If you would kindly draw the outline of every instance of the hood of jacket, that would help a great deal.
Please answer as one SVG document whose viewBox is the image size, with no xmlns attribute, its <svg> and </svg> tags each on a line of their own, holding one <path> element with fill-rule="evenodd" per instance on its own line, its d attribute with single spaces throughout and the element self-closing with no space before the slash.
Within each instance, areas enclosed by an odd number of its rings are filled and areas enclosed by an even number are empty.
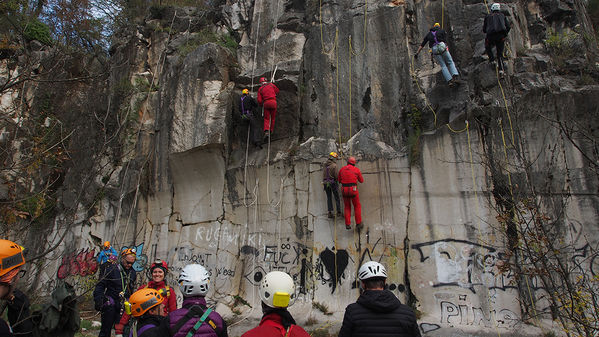
<svg viewBox="0 0 599 337">
<path fill-rule="evenodd" d="M 358 298 L 357 303 L 367 308 L 377 312 L 387 312 L 392 311 L 398 308 L 401 304 L 400 300 L 389 290 L 367 290 Z"/>
</svg>

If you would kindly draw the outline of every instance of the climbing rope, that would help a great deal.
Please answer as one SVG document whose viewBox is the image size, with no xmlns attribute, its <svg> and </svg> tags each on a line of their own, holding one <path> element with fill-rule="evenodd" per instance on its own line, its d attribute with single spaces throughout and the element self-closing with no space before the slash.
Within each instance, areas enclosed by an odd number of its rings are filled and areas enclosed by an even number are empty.
<svg viewBox="0 0 599 337">
<path fill-rule="evenodd" d="M 247 195 L 248 191 L 247 186 L 247 171 L 248 163 L 249 147 L 250 131 L 252 127 L 251 120 L 248 123 L 248 132 L 246 142 L 246 146 L 244 168 L 244 196 L 243 201 L 245 208 L 250 207 L 247 203 Z M 255 35 L 254 42 L 254 55 L 252 64 L 252 68 L 251 85 L 250 89 L 252 93 L 254 89 L 255 71 L 257 59 L 258 40 L 259 36 L 261 17 L 261 11 L 258 11 L 258 22 Z M 254 8 L 258 7 L 257 6 L 257 1 Z"/>
<path fill-rule="evenodd" d="M 326 49 L 324 43 L 323 23 L 322 22 L 322 0 L 319 0 L 319 25 L 320 29 L 321 47 L 321 52 L 329 56 L 333 53 L 336 47 L 337 36 L 335 37 L 335 41 L 333 44 L 333 46 L 330 51 L 326 51 Z"/>
<path fill-rule="evenodd" d="M 270 198 L 270 190 L 269 186 L 270 176 L 270 152 L 272 132 L 272 115 L 269 121 L 269 133 L 268 137 L 267 158 L 267 200 L 272 206 L 272 202 Z M 271 59 L 271 67 L 272 71 L 271 82 L 274 82 L 274 78 L 276 69 L 275 65 L 275 61 L 276 45 L 277 39 L 275 38 L 273 45 L 273 49 Z M 274 18 L 274 24 L 273 26 L 276 30 L 276 26 L 278 18 L 278 11 L 280 4 L 280 0 L 278 0 L 276 7 L 276 14 Z M 263 109 L 263 117 L 264 115 L 264 107 Z"/>
<path fill-rule="evenodd" d="M 144 163 L 141 167 L 138 178 L 136 187 L 136 191 L 133 202 L 133 206 L 132 206 L 126 221 L 125 230 L 122 237 L 124 242 L 119 242 L 116 238 L 118 231 L 120 218 L 122 210 L 122 202 L 124 198 L 123 188 L 126 184 L 122 184 L 120 191 L 119 202 L 117 207 L 117 211 L 115 215 L 115 231 L 112 237 L 112 241 L 116 244 L 123 245 L 128 231 L 129 223 L 133 210 L 137 203 L 143 170 L 150 157 L 149 151 L 144 161 Z M 169 33 L 163 52 L 160 56 L 161 57 L 164 55 L 161 66 L 160 64 L 160 57 L 159 59 L 157 64 L 158 68 L 155 72 L 152 72 L 152 79 L 150 83 L 146 97 L 149 97 L 150 94 L 155 82 L 157 73 L 160 73 L 160 69 L 163 68 L 166 60 L 166 51 L 172 34 Z M 143 125 L 140 118 L 138 129 L 136 133 L 137 136 L 133 145 L 132 148 L 136 148 Z M 177 11 L 175 10 L 170 26 L 169 32 L 172 31 L 174 21 L 177 16 Z M 128 160 L 123 177 L 127 177 L 128 170 L 131 162 Z"/>
<path fill-rule="evenodd" d="M 350 34 L 348 39 L 349 41 L 350 58 L 351 58 L 351 54 L 358 56 L 364 53 L 364 52 L 366 48 L 367 25 L 367 16 L 368 4 L 368 0 L 365 0 L 364 16 L 363 33 L 363 40 L 362 47 L 361 51 L 357 53 L 353 51 L 352 42 L 352 37 Z"/>
</svg>

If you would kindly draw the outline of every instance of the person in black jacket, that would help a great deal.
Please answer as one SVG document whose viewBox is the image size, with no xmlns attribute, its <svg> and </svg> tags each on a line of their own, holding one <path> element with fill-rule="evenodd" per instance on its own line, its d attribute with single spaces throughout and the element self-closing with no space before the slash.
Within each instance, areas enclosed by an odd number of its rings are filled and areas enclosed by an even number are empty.
<svg viewBox="0 0 599 337">
<path fill-rule="evenodd" d="M 421 337 L 414 311 L 409 307 L 401 303 L 393 293 L 385 288 L 387 275 L 385 268 L 378 262 L 370 261 L 362 265 L 357 273 L 361 282 L 363 291 L 356 303 L 349 304 L 345 311 L 339 337 L 386 337 L 390 336 L 403 337 Z"/>
<path fill-rule="evenodd" d="M 257 117 L 256 112 L 258 105 L 253 97 L 249 93 L 249 89 L 242 89 L 242 95 L 240 98 L 239 110 L 242 120 L 247 122 L 250 134 L 249 136 L 251 142 L 254 146 L 262 148 L 261 143 L 262 138 L 261 135 L 261 130 L 260 121 Z"/>
<path fill-rule="evenodd" d="M 120 316 L 123 305 L 124 299 L 129 297 L 132 292 L 135 288 L 136 274 L 132 267 L 136 259 L 136 253 L 135 249 L 125 249 L 121 254 L 121 260 L 120 264 L 111 265 L 106 268 L 104 275 L 100 275 L 100 279 L 95 288 L 93 294 L 95 306 L 95 310 L 101 311 L 101 327 L 98 337 L 107 337 L 111 335 L 111 329 Z"/>
<path fill-rule="evenodd" d="M 450 87 L 454 86 L 459 76 L 457 69 L 448 48 L 447 41 L 446 32 L 441 28 L 439 23 L 435 23 L 423 40 L 414 57 L 416 60 L 419 53 L 427 43 L 432 50 L 432 54 L 436 61 L 440 64 L 443 76 Z"/>
<path fill-rule="evenodd" d="M 489 62 L 493 65 L 495 64 L 495 58 L 493 54 L 493 46 L 495 46 L 496 50 L 499 73 L 503 76 L 504 70 L 503 56 L 505 39 L 510 31 L 510 26 L 508 21 L 504 14 L 500 10 L 500 3 L 493 3 L 491 6 L 491 13 L 485 17 L 483 27 L 483 32 L 486 33 L 485 48 L 487 54 L 489 58 Z"/>
</svg>

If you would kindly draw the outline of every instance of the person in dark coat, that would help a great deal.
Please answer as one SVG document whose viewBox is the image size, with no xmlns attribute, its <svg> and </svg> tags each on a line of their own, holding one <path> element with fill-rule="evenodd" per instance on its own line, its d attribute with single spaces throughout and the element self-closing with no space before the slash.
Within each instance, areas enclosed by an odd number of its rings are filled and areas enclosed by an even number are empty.
<svg viewBox="0 0 599 337">
<path fill-rule="evenodd" d="M 222 317 L 218 313 L 207 306 L 205 297 L 209 289 L 209 284 L 210 274 L 202 265 L 196 264 L 191 264 L 184 267 L 180 274 L 178 279 L 181 292 L 184 298 L 181 308 L 170 313 L 162 325 L 162 332 L 164 336 L 183 337 L 187 336 L 200 337 L 228 337 L 227 328 L 226 324 Z"/>
<path fill-rule="evenodd" d="M 136 253 L 135 249 L 125 249 L 121 254 L 121 262 L 118 264 L 108 265 L 103 276 L 102 274 L 94 290 L 93 295 L 96 310 L 101 311 L 101 325 L 99 337 L 110 337 L 113 325 L 118 321 L 123 305 L 124 299 L 128 298 L 135 288 L 136 274 L 132 267 L 136 259 Z"/>
<path fill-rule="evenodd" d="M 489 58 L 489 62 L 494 65 L 495 63 L 495 58 L 493 54 L 493 47 L 496 47 L 497 61 L 497 66 L 501 75 L 505 72 L 503 58 L 505 40 L 510 30 L 510 26 L 509 22 L 503 13 L 500 12 L 500 3 L 493 3 L 491 6 L 491 13 L 485 17 L 483 27 L 483 32 L 486 33 L 485 48 L 487 54 Z"/>
<path fill-rule="evenodd" d="M 414 57 L 416 60 L 419 53 L 428 42 L 434 58 L 441 67 L 442 74 L 449 86 L 454 86 L 457 82 L 459 75 L 447 44 L 447 33 L 441 28 L 439 23 L 435 23 L 423 40 Z"/>
<path fill-rule="evenodd" d="M 261 321 L 258 326 L 244 333 L 241 337 L 311 337 L 302 327 L 297 325 L 294 319 L 287 309 L 295 295 L 295 285 L 291 276 L 286 273 L 279 271 L 273 271 L 266 274 L 260 285 L 260 293 L 263 316 Z"/>
<path fill-rule="evenodd" d="M 161 315 L 164 311 L 165 296 L 160 290 L 151 288 L 144 288 L 134 292 L 126 303 L 125 301 L 125 312 L 135 318 L 135 327 L 138 337 L 160 337 L 165 335 L 161 333 L 160 328 L 166 318 Z M 130 331 L 129 337 L 133 337 L 133 330 Z"/>
<path fill-rule="evenodd" d="M 7 240 L 0 240 L 0 299 L 5 300 L 8 308 L 7 315 L 13 334 L 17 336 L 28 337 L 33 336 L 33 323 L 31 319 L 30 304 L 28 297 L 22 292 L 15 288 L 15 284 L 22 274 L 22 268 L 25 263 L 25 259 L 23 253 L 23 248 L 14 242 Z"/>
<path fill-rule="evenodd" d="M 341 328 L 338 337 L 386 337 L 390 336 L 401 337 L 417 337 L 421 336 L 414 312 L 409 306 L 402 304 L 398 298 L 390 291 L 385 289 L 387 274 L 384 266 L 377 262 L 370 261 L 363 264 L 358 271 L 358 276 L 360 280 L 362 293 L 356 302 L 347 306 L 345 312 Z"/>
<path fill-rule="evenodd" d="M 250 94 L 248 89 L 242 89 L 242 95 L 240 98 L 239 109 L 240 115 L 243 121 L 247 123 L 249 130 L 249 140 L 254 146 L 262 148 L 261 143 L 262 139 L 260 131 L 260 122 L 258 118 L 256 109 L 258 108 L 258 105 L 254 99 Z"/>
<path fill-rule="evenodd" d="M 333 219 L 334 215 L 333 211 L 334 212 L 332 199 L 334 195 L 336 205 L 337 215 L 341 216 L 340 200 L 339 193 L 339 189 L 337 180 L 338 178 L 338 172 L 337 167 L 335 162 L 339 155 L 335 152 L 330 152 L 328 159 L 323 166 L 323 183 L 325 192 L 327 197 L 328 217 Z"/>
</svg>

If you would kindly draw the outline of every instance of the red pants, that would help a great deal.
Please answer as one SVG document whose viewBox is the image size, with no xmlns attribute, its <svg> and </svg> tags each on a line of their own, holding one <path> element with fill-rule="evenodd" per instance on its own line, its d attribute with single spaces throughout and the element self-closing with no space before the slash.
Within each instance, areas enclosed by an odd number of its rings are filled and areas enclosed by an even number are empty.
<svg viewBox="0 0 599 337">
<path fill-rule="evenodd" d="M 359 195 L 357 194 L 353 197 L 343 197 L 344 203 L 344 207 L 345 225 L 351 225 L 351 204 L 353 203 L 354 210 L 354 214 L 356 225 L 362 223 L 361 212 L 361 205 L 359 199 Z"/>
<path fill-rule="evenodd" d="M 263 106 L 264 108 L 264 131 L 272 131 L 274 127 L 276 112 L 277 114 L 277 104 L 276 100 L 267 100 L 269 101 L 265 101 Z"/>
</svg>

